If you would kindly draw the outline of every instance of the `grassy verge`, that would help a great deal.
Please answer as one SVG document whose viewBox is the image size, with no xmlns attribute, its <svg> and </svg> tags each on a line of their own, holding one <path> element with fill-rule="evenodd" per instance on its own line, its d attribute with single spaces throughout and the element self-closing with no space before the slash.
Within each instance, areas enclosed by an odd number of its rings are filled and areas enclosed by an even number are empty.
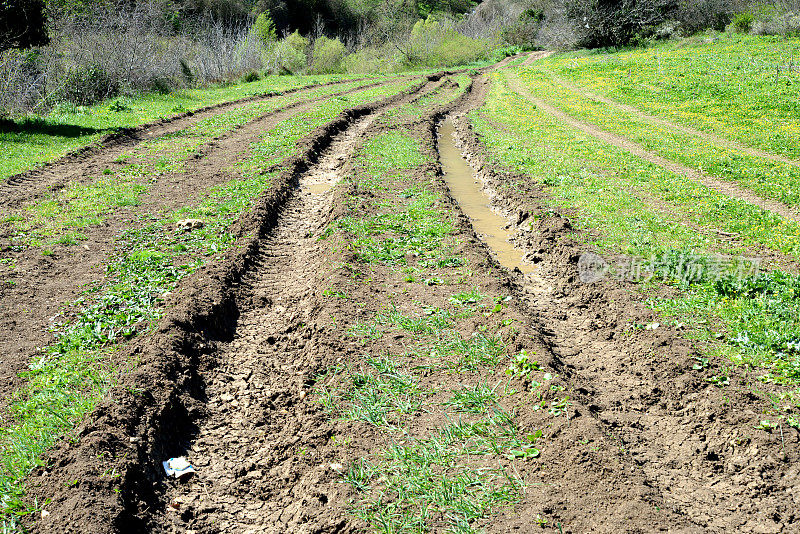
<svg viewBox="0 0 800 534">
<path fill-rule="evenodd" d="M 105 280 L 89 290 L 77 301 L 68 306 L 53 326 L 55 342 L 45 349 L 26 375 L 27 383 L 14 396 L 8 407 L 15 423 L 0 430 L 0 514 L 5 528 L 15 529 L 19 515 L 31 512 L 24 500 L 24 478 L 33 467 L 41 464 L 43 453 L 92 410 L 121 372 L 134 366 L 136 362 L 118 362 L 117 353 L 125 341 L 150 332 L 164 312 L 164 302 L 182 279 L 210 261 L 220 261 L 234 244 L 236 237 L 228 229 L 269 185 L 278 171 L 273 169 L 292 154 L 298 140 L 348 107 L 382 99 L 419 82 L 405 80 L 350 95 L 344 100 L 332 99 L 290 121 L 296 126 L 290 132 L 282 131 L 280 135 L 267 133 L 264 138 L 274 140 L 282 149 L 278 152 L 263 149 L 263 143 L 256 143 L 242 165 L 243 176 L 209 189 L 197 204 L 180 208 L 163 215 L 142 217 L 140 226 L 123 232 L 116 240 L 114 255 L 106 266 Z M 188 233 L 175 233 L 175 222 L 188 217 L 203 219 L 205 226 Z"/>
<path fill-rule="evenodd" d="M 278 93 L 291 89 L 345 78 L 340 76 L 269 76 L 257 82 L 181 91 L 167 94 L 148 94 L 135 97 L 123 97 L 89 107 L 64 105 L 58 106 L 48 117 L 18 121 L 14 126 L 0 125 L 0 149 L 5 155 L 0 164 L 0 180 L 60 157 L 70 151 L 87 145 L 118 128 L 133 127 L 212 105 L 267 93 Z"/>
<path fill-rule="evenodd" d="M 471 120 L 497 164 L 516 170 L 544 187 L 555 205 L 574 214 L 586 244 L 610 254 L 624 253 L 641 259 L 646 267 L 657 271 L 658 279 L 677 288 L 676 297 L 651 299 L 648 303 L 669 318 L 670 323 L 688 326 L 691 335 L 700 339 L 708 355 L 722 356 L 723 369 L 736 367 L 757 384 L 750 387 L 765 389 L 786 421 L 796 421 L 798 376 L 795 371 L 797 365 L 798 315 L 796 289 L 800 279 L 796 275 L 773 271 L 756 275 L 741 271 L 736 261 L 724 260 L 721 270 L 713 266 L 721 261 L 716 255 L 736 256 L 767 248 L 789 256 L 788 262 L 795 263 L 799 251 L 799 226 L 749 205 L 721 195 L 566 126 L 508 90 L 502 79 L 497 77 L 486 105 L 471 115 Z M 707 377 L 716 384 L 725 386 L 729 378 L 723 374 Z M 737 237 L 735 241 L 714 236 L 721 230 Z M 691 274 L 683 270 L 688 261 L 699 266 Z M 707 368 L 708 360 L 697 364 Z"/>
<path fill-rule="evenodd" d="M 718 146 L 712 142 L 686 133 L 668 130 L 661 127 L 655 127 L 646 120 L 637 116 L 583 96 L 564 87 L 549 77 L 546 70 L 535 67 L 526 71 L 523 77 L 524 83 L 539 97 L 575 117 L 597 125 L 606 130 L 628 138 L 647 149 L 668 159 L 728 181 L 734 182 L 754 191 L 763 197 L 777 200 L 795 207 L 800 201 L 800 166 L 767 160 L 733 149 Z"/>
<path fill-rule="evenodd" d="M 719 231 L 738 236 L 740 243 L 757 248 L 765 247 L 796 257 L 800 251 L 800 226 L 762 209 L 728 197 L 567 126 L 511 91 L 502 79 L 496 78 L 486 105 L 472 116 L 475 126 L 498 163 L 514 167 L 545 186 L 559 205 L 574 209 L 582 225 L 599 231 L 598 245 L 609 250 L 648 256 L 654 251 L 660 252 L 675 249 L 740 253 L 742 249 L 714 235 Z"/>
<path fill-rule="evenodd" d="M 775 36 L 763 37 L 738 34 L 715 35 L 711 43 L 702 35 L 688 39 L 667 41 L 649 48 L 628 50 L 621 52 L 571 52 L 553 56 L 537 64 L 535 68 L 541 68 L 591 91 L 640 108 L 649 113 L 794 159 L 800 159 L 800 128 L 796 122 L 798 89 L 797 73 L 786 69 L 800 47 L 800 39 Z"/>
</svg>

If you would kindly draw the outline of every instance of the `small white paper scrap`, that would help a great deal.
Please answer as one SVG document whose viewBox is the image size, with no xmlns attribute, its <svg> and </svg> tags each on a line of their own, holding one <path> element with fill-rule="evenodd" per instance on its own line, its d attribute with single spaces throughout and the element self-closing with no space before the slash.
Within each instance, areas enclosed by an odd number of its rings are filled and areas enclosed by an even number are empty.
<svg viewBox="0 0 800 534">
<path fill-rule="evenodd" d="M 176 458 L 170 458 L 169 460 L 162 462 L 164 468 L 167 475 L 172 477 L 179 478 L 195 473 L 195 470 L 191 464 L 187 461 L 185 457 L 178 457 Z"/>
</svg>

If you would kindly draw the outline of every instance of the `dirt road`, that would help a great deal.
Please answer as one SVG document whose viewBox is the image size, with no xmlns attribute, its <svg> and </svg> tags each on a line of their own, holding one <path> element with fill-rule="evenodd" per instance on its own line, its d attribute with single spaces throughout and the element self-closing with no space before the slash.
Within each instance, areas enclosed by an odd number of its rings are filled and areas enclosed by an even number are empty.
<svg viewBox="0 0 800 534">
<path fill-rule="evenodd" d="M 236 251 L 185 279 L 154 334 L 132 341 L 125 351 L 139 360 L 76 433 L 76 440 L 62 443 L 29 481 L 30 498 L 46 504 L 29 526 L 38 532 L 356 532 L 360 531 L 557 532 L 776 532 L 793 528 L 798 500 L 798 434 L 754 432 L 752 423 L 766 406 L 731 374 L 731 388 L 718 389 L 692 368 L 697 348 L 674 327 L 632 328 L 656 321 L 634 286 L 611 280 L 583 285 L 576 269 L 582 249 L 567 218 L 545 207 L 543 191 L 524 178 L 494 167 L 464 115 L 484 101 L 488 82 L 481 74 L 468 81 L 446 74 L 423 79 L 417 88 L 350 109 L 305 138 L 254 207 L 238 223 Z M 159 181 L 142 204 L 149 213 L 193 199 L 202 183 L 228 180 L 259 132 L 315 104 L 308 100 L 254 119 L 211 143 L 181 172 Z M 496 254 L 486 236 L 493 230 L 464 215 L 442 172 L 456 167 L 437 128 L 447 117 L 454 121 L 456 143 L 466 155 L 485 198 L 474 207 L 501 214 L 518 254 Z M 19 298 L 39 302 L 44 290 L 72 299 L 83 280 L 76 275 L 109 255 L 103 244 L 133 217 L 122 210 L 103 228 L 90 229 L 88 258 L 52 258 L 37 269 Z M 165 476 L 162 460 L 185 455 L 198 472 L 183 483 Z M 4 314 L 40 334 L 57 301 L 31 308 L 31 318 L 23 321 L 9 307 Z M 90 158 L 117 158 L 113 147 L 90 154 Z M 61 280 L 65 287 L 37 286 L 44 277 Z M 40 341 L 31 333 L 22 355 Z"/>
</svg>

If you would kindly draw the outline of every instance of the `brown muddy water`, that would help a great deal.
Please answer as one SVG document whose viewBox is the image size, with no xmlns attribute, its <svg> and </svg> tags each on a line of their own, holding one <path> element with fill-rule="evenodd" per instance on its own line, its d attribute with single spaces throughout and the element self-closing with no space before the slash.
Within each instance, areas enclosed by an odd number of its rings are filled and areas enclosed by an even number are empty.
<svg viewBox="0 0 800 534">
<path fill-rule="evenodd" d="M 534 265 L 523 261 L 523 251 L 514 247 L 510 241 L 511 233 L 507 229 L 509 220 L 492 209 L 489 198 L 482 189 L 481 184 L 474 171 L 462 156 L 455 142 L 455 130 L 451 119 L 441 122 L 438 132 L 438 149 L 445 180 L 452 195 L 459 204 L 463 212 L 468 216 L 475 231 L 491 250 L 496 260 L 504 267 L 510 270 L 517 268 L 525 274 L 534 271 Z"/>
</svg>

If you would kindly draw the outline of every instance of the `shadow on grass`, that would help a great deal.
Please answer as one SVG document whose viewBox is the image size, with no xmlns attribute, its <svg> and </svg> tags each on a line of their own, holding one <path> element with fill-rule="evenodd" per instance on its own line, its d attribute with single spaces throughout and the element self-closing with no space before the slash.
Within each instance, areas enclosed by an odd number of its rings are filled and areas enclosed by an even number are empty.
<svg viewBox="0 0 800 534">
<path fill-rule="evenodd" d="M 45 119 L 37 118 L 27 118 L 19 121 L 15 121 L 7 119 L 0 119 L 0 134 L 7 133 L 11 133 L 37 135 L 37 134 L 54 136 L 75 138 L 88 135 L 112 131 L 113 129 L 100 129 L 75 125 L 50 122 Z"/>
</svg>

